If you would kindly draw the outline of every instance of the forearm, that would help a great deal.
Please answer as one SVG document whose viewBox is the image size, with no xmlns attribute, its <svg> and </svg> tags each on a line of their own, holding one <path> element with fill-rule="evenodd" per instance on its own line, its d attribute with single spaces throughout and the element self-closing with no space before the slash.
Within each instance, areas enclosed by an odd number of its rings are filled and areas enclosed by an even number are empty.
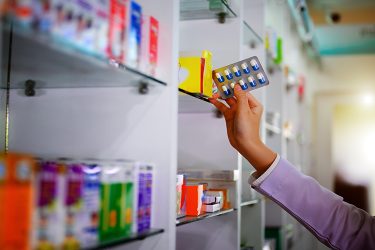
<svg viewBox="0 0 375 250">
<path fill-rule="evenodd" d="M 322 187 L 313 179 L 298 172 L 290 163 L 283 159 L 281 159 L 271 173 L 267 173 L 256 180 L 252 182 L 252 186 L 261 193 L 272 199 L 298 220 L 318 238 L 321 242 L 334 249 L 375 249 L 375 219 L 362 210 L 344 202 L 341 197 Z"/>
<path fill-rule="evenodd" d="M 263 142 L 259 141 L 260 142 L 251 142 L 243 151 L 243 155 L 256 170 L 258 175 L 262 175 L 263 173 L 267 171 L 267 170 L 275 160 L 277 156 L 277 154 L 267 147 Z"/>
</svg>

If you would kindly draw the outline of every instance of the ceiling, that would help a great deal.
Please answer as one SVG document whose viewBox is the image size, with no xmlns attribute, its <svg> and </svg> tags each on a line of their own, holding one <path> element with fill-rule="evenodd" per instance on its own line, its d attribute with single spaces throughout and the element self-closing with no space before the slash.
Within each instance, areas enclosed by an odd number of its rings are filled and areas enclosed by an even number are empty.
<svg viewBox="0 0 375 250">
<path fill-rule="evenodd" d="M 314 31 L 319 51 L 321 55 L 361 54 L 375 54 L 375 0 L 306 0 L 308 7 L 310 17 L 314 24 Z"/>
</svg>

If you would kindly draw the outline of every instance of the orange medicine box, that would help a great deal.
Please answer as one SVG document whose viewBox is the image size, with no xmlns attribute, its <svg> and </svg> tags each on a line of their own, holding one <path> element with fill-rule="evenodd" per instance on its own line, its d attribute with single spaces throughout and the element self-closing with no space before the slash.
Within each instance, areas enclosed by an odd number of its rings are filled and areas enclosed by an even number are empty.
<svg viewBox="0 0 375 250">
<path fill-rule="evenodd" d="M 186 195 L 186 215 L 189 216 L 197 216 L 201 214 L 202 212 L 202 207 L 203 189 L 203 185 L 187 185 L 186 187 L 185 185 Z"/>
<path fill-rule="evenodd" d="M 21 154 L 10 153 L 6 154 L 0 154 L 0 249 L 16 250 L 23 250 L 30 249 L 31 243 L 31 230 L 33 209 L 34 191 L 33 186 L 35 162 L 31 156 Z"/>
</svg>

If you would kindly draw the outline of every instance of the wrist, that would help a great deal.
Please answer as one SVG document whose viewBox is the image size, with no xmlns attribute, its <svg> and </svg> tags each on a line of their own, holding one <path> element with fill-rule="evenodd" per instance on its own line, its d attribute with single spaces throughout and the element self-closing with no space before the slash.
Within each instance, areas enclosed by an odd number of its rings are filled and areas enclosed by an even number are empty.
<svg viewBox="0 0 375 250">
<path fill-rule="evenodd" d="M 272 164 L 275 160 L 277 156 L 278 155 L 265 145 L 262 141 L 258 141 L 258 142 L 251 143 L 246 149 L 243 156 L 248 160 L 251 165 L 255 168 L 259 175 L 263 174 Z"/>
</svg>

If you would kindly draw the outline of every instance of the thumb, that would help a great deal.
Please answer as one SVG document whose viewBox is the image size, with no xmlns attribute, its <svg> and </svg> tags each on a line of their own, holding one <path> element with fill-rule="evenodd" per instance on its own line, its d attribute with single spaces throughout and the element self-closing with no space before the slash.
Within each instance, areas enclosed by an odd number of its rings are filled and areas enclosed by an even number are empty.
<svg viewBox="0 0 375 250">
<path fill-rule="evenodd" d="M 236 84 L 234 90 L 234 96 L 236 97 L 238 105 L 241 107 L 248 106 L 248 100 L 246 94 L 241 88 L 239 84 Z"/>
</svg>

